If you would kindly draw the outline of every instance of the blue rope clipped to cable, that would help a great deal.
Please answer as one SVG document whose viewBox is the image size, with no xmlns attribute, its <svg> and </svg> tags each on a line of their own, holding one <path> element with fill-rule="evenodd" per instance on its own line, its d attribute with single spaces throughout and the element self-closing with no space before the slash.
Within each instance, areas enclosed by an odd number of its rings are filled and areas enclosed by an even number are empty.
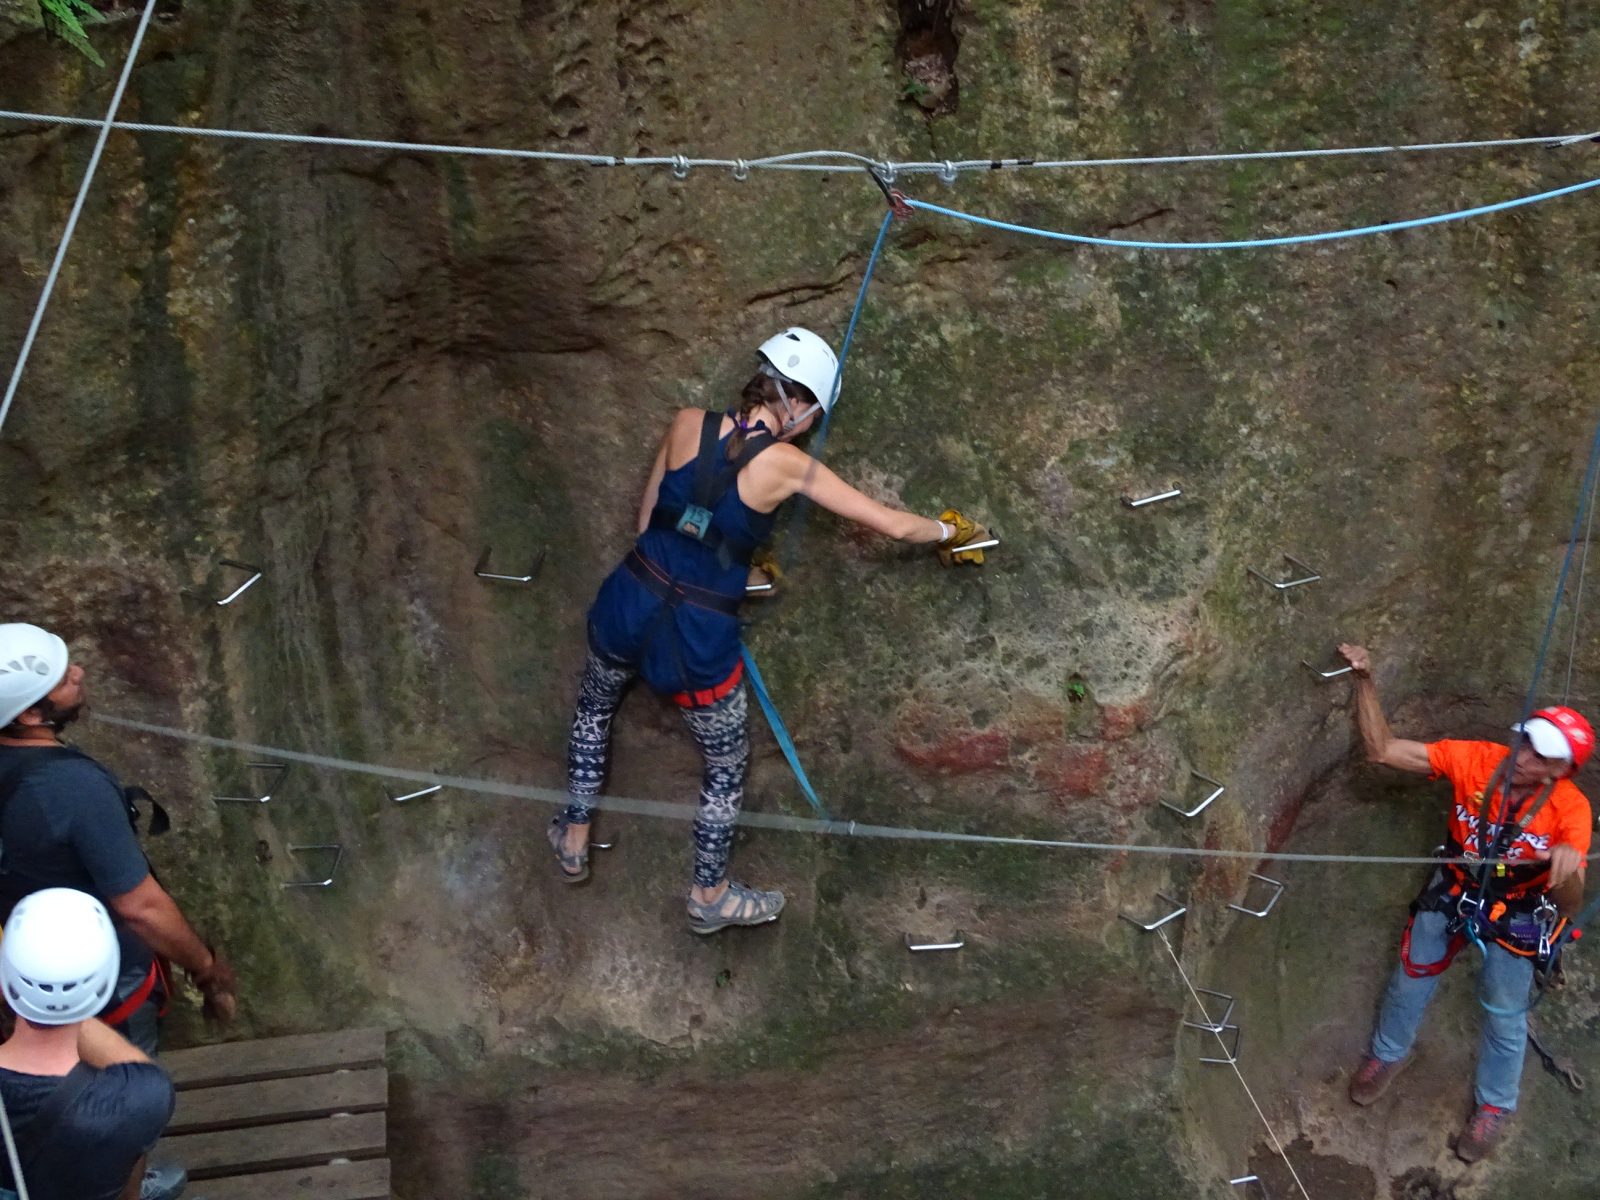
<svg viewBox="0 0 1600 1200">
<path fill-rule="evenodd" d="M 747 646 L 741 645 L 741 653 L 751 688 L 780 748 L 805 796 L 815 811 L 824 819 L 832 820 L 815 790 L 800 760 L 795 744 L 765 684 L 753 655 Z M 832 417 L 832 401 L 838 397 L 843 371 L 866 299 L 894 214 L 892 210 L 885 215 L 876 237 L 853 308 L 839 355 L 829 401 L 810 453 L 814 460 L 820 456 Z M 791 521 L 785 547 L 785 560 L 790 563 L 807 515 L 809 502 L 803 495 L 797 498 L 798 509 Z"/>
<path fill-rule="evenodd" d="M 1553 199 L 1600 187 L 1599 178 L 1527 196 L 1424 217 L 1340 230 L 1277 237 L 1221 241 L 1169 242 L 1108 238 L 1050 230 L 992 219 L 909 198 L 904 201 L 910 207 L 990 228 L 1054 240 L 1112 248 L 1158 250 L 1224 250 L 1278 247 L 1345 239 L 1422 227 L 1487 215 Z"/>
</svg>

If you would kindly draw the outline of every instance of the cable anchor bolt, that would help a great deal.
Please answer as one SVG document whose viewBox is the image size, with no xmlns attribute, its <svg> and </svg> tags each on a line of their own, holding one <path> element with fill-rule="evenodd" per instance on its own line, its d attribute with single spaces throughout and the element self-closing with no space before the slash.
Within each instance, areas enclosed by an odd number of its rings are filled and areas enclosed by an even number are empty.
<svg viewBox="0 0 1600 1200">
<path fill-rule="evenodd" d="M 938 171 L 938 178 L 946 184 L 955 184 L 958 174 L 958 169 L 953 161 L 945 160 L 941 165 Z"/>
<path fill-rule="evenodd" d="M 672 162 L 672 175 L 679 180 L 687 179 L 690 169 L 690 162 L 685 155 L 680 154 L 673 157 Z"/>
<path fill-rule="evenodd" d="M 750 165 L 745 159 L 736 160 L 732 169 L 732 176 L 735 181 L 743 182 L 749 178 L 750 170 Z"/>
</svg>

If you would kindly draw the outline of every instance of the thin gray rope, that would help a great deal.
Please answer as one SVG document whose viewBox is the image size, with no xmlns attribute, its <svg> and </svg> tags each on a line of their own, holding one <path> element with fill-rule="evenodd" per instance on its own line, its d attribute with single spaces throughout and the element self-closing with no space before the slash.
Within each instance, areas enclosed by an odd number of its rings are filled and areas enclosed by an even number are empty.
<svg viewBox="0 0 1600 1200">
<path fill-rule="evenodd" d="M 23 1173 L 8 1112 L 4 1103 L 3 1096 L 0 1096 L 0 1133 L 3 1133 L 6 1154 L 13 1176 L 18 1200 L 29 1200 L 29 1193 Z"/>
<path fill-rule="evenodd" d="M 1565 146 L 1600 137 L 1600 132 L 1451 142 L 1401 143 L 1343 147 L 1069 159 L 998 158 L 943 161 L 885 161 L 852 151 L 819 149 L 746 158 L 716 158 L 684 156 L 627 156 L 362 138 L 135 122 L 116 122 L 112 127 L 128 131 L 261 142 L 505 158 L 599 166 L 670 167 L 680 174 L 694 168 L 727 169 L 740 178 L 751 169 L 817 172 L 838 172 L 843 164 L 870 167 L 890 182 L 899 174 L 936 174 L 949 178 L 957 174 L 1012 169 L 1057 169 L 1129 166 L 1161 166 L 1534 146 Z M 94 119 L 16 110 L 0 110 L 0 118 L 26 122 L 95 127 L 103 123 Z"/>
<path fill-rule="evenodd" d="M 1481 866 L 1486 860 L 1421 856 L 1340 855 L 1078 841 L 979 834 L 869 824 L 853 820 L 815 818 L 742 811 L 737 822 L 748 827 L 831 836 L 956 843 L 1206 859 L 1400 866 L 1451 864 Z M 567 791 L 537 786 L 457 776 L 368 763 L 209 735 L 100 713 L 93 720 L 133 731 L 274 760 L 485 795 L 541 801 L 564 807 L 572 800 Z M 698 814 L 698 805 L 607 795 L 592 797 L 592 803 L 605 810 L 653 818 L 692 821 Z M 1587 860 L 1600 858 L 1596 851 Z"/>
<path fill-rule="evenodd" d="M 1580 563 L 1580 570 L 1572 608 L 1572 625 L 1567 666 L 1562 698 L 1563 705 L 1567 704 L 1570 700 L 1584 594 L 1587 562 L 1592 539 L 1596 494 L 1600 487 L 1600 473 L 1597 473 L 1591 484 L 1588 500 L 1588 510 L 1583 551 Z"/>
<path fill-rule="evenodd" d="M 147 0 L 105 117 L 99 121 L 83 119 L 78 123 L 98 126 L 100 130 L 45 283 L 0 407 L 0 431 L 3 428 L 44 316 L 110 132 L 157 1 Z"/>
<path fill-rule="evenodd" d="M 1268 1135 L 1303 1197 L 1307 1200 L 1311 1197 L 1282 1144 L 1238 1066 L 1236 1055 L 1232 1053 L 1220 1028 L 1212 1027 L 1211 1032 L 1215 1035 L 1223 1053 L 1266 1130 Z M 1159 935 L 1197 1007 L 1203 1021 L 1209 1021 L 1204 1005 L 1197 990 L 1187 974 L 1164 929 L 1156 929 Z"/>
</svg>

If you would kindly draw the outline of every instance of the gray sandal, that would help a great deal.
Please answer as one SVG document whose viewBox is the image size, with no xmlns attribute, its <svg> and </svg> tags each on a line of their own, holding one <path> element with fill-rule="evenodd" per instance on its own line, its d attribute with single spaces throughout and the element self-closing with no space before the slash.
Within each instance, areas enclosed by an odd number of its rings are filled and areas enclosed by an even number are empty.
<svg viewBox="0 0 1600 1200">
<path fill-rule="evenodd" d="M 573 853 L 564 852 L 562 847 L 565 831 L 573 824 L 564 813 L 553 817 L 547 829 L 547 839 L 555 852 L 558 864 L 557 874 L 561 881 L 568 884 L 582 883 L 590 877 L 588 845 L 580 851 Z"/>
<path fill-rule="evenodd" d="M 785 897 L 781 891 L 760 891 L 730 880 L 722 897 L 712 904 L 701 904 L 691 898 L 686 902 L 691 929 L 695 934 L 708 935 L 732 926 L 752 926 L 768 923 L 777 919 L 785 904 Z"/>
</svg>

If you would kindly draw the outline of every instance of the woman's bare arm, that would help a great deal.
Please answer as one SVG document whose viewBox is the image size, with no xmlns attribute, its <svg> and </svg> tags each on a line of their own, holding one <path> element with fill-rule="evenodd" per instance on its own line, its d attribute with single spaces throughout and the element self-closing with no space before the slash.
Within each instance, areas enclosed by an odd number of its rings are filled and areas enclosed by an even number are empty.
<svg viewBox="0 0 1600 1200">
<path fill-rule="evenodd" d="M 840 517 L 900 541 L 919 544 L 937 543 L 946 536 L 947 530 L 938 520 L 917 515 L 876 501 L 840 479 L 831 469 L 794 447 L 778 446 L 767 454 L 777 456 L 789 487 L 788 495 L 802 494 Z"/>
</svg>

